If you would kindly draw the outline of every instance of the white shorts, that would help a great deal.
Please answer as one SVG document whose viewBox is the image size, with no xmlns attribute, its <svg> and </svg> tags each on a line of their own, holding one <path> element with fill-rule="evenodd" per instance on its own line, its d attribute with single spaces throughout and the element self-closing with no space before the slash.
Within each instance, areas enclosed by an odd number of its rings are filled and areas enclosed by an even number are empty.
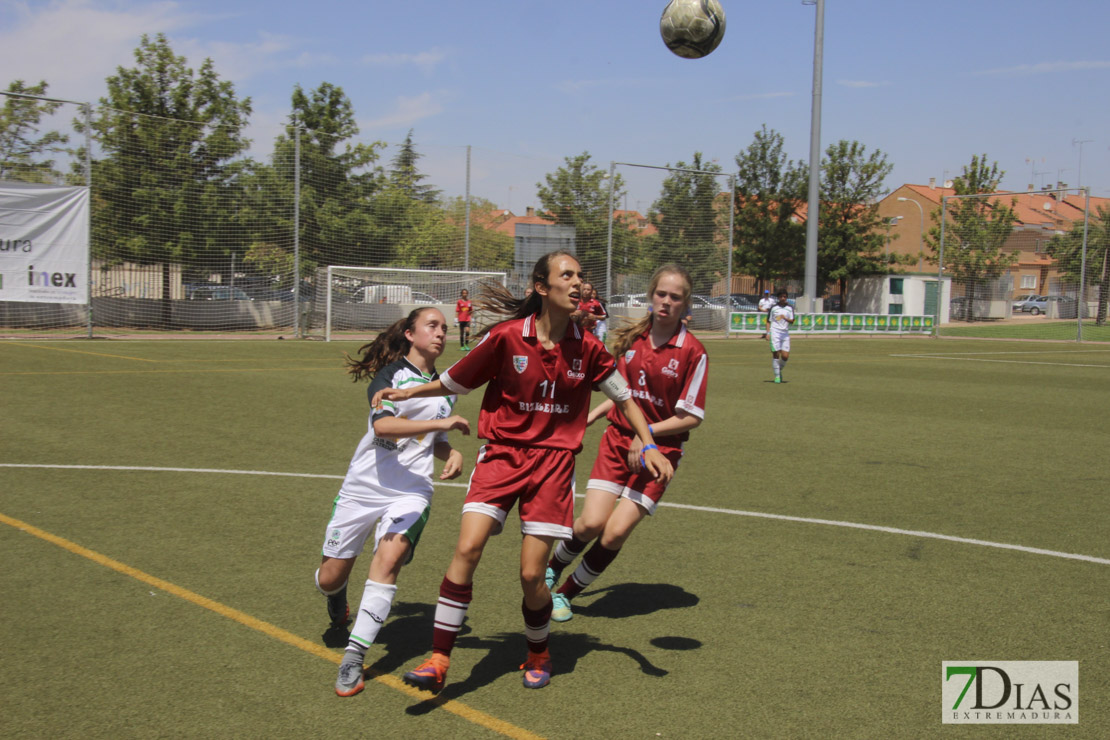
<svg viewBox="0 0 1110 740">
<path fill-rule="evenodd" d="M 771 331 L 770 338 L 771 348 L 772 352 L 783 351 L 790 352 L 790 336 L 788 332 L 778 333 Z"/>
<path fill-rule="evenodd" d="M 375 530 L 374 548 L 376 552 L 380 539 L 390 532 L 405 535 L 412 545 L 406 564 L 411 560 L 430 512 L 430 497 L 413 494 L 382 493 L 372 497 L 351 498 L 341 491 L 333 503 L 332 515 L 326 530 L 322 553 L 326 558 L 355 559 L 362 551 L 375 521 L 379 522 Z"/>
<path fill-rule="evenodd" d="M 594 335 L 598 338 L 604 340 L 607 330 L 607 320 L 598 320 L 593 329 Z"/>
</svg>

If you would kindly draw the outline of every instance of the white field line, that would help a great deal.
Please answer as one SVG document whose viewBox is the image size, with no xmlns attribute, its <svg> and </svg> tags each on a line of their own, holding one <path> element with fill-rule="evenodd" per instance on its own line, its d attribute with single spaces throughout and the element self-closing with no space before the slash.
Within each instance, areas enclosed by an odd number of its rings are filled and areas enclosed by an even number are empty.
<svg viewBox="0 0 1110 740">
<path fill-rule="evenodd" d="M 894 534 L 981 546 L 1105 565 L 1110 565 L 1110 559 L 1010 544 L 953 536 L 930 532 L 834 520 L 829 520 L 759 512 L 661 502 L 658 506 L 701 512 L 759 518 L 809 524 L 815 524 Z M 183 472 L 246 475 L 255 475 L 342 480 L 345 476 L 322 474 L 310 474 L 262 471 L 160 467 L 28 464 L 0 463 L 0 468 L 69 469 L 153 472 Z M 467 484 L 434 481 L 436 486 L 466 488 Z M 577 498 L 584 497 L 580 493 Z"/>
<path fill-rule="evenodd" d="M 1015 354 L 1024 355 L 1035 355 L 1054 354 L 1050 352 L 1022 352 L 1003 352 L 936 353 L 914 354 L 891 354 L 890 357 L 902 358 L 946 360 L 1031 365 L 1040 365 L 1074 367 L 1108 369 L 1107 365 L 1087 363 L 1074 363 L 1005 359 L 998 359 L 986 358 L 978 355 L 1011 355 Z M 1110 350 L 1083 350 L 1064 353 L 1068 354 L 1078 354 L 1082 352 L 1110 352 Z"/>
</svg>

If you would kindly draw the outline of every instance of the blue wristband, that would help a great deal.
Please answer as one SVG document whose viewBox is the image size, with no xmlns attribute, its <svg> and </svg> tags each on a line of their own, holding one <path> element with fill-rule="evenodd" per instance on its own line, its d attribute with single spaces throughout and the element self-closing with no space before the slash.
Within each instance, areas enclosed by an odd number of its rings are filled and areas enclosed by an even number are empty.
<svg viewBox="0 0 1110 740">
<path fill-rule="evenodd" d="M 648 444 L 650 445 L 645 445 L 642 449 L 642 453 L 652 449 L 659 451 L 657 445 L 653 444 Z"/>
<path fill-rule="evenodd" d="M 654 431 L 652 425 L 649 424 L 648 426 L 649 432 L 649 433 L 653 438 L 654 436 Z"/>
</svg>

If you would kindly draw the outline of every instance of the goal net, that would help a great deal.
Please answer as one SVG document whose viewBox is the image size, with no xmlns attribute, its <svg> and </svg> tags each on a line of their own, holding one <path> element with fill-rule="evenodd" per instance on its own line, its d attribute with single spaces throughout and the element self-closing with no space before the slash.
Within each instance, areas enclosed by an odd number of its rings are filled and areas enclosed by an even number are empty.
<svg viewBox="0 0 1110 740">
<path fill-rule="evenodd" d="M 477 298 L 485 284 L 494 283 L 506 286 L 507 273 L 496 272 L 437 270 L 330 265 L 317 269 L 315 301 L 311 302 L 306 322 L 306 336 L 328 340 L 345 335 L 357 335 L 384 330 L 416 308 L 429 305 L 438 307 L 452 323 L 455 316 L 455 304 L 463 290 L 467 290 L 471 299 Z M 484 321 L 479 314 L 471 320 L 478 326 Z"/>
</svg>

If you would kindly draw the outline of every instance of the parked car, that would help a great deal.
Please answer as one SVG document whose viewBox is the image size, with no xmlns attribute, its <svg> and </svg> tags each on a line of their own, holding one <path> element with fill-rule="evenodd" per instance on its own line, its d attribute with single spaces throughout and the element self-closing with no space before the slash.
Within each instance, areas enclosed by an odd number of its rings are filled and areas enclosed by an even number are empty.
<svg viewBox="0 0 1110 740">
<path fill-rule="evenodd" d="M 1029 312 L 1036 315 L 1044 311 L 1045 305 L 1043 296 L 1036 294 L 1024 294 L 1014 298 L 1012 306 L 1012 311 Z"/>
<path fill-rule="evenodd" d="M 758 304 L 748 300 L 740 294 L 732 294 L 728 296 L 717 296 L 711 299 L 711 303 L 716 306 L 725 308 L 733 312 L 758 312 Z"/>
<path fill-rule="evenodd" d="M 254 300 L 238 287 L 219 285 L 186 285 L 186 300 L 241 300 L 247 301 Z"/>
<path fill-rule="evenodd" d="M 613 294 L 607 306 L 614 307 L 643 307 L 645 308 L 651 305 L 646 302 L 646 296 L 643 294 Z"/>
<path fill-rule="evenodd" d="M 722 306 L 713 303 L 710 297 L 694 294 L 696 295 L 691 295 L 691 300 L 690 305 L 691 309 L 703 308 L 718 309 Z"/>
<path fill-rule="evenodd" d="M 842 296 L 838 295 L 831 295 L 826 298 L 825 299 L 823 304 L 825 312 L 841 312 L 843 305 Z"/>
<path fill-rule="evenodd" d="M 412 302 L 421 305 L 437 305 L 445 302 L 446 301 L 441 301 L 426 293 L 414 290 L 411 294 Z"/>
<path fill-rule="evenodd" d="M 1056 317 L 1063 319 L 1073 319 L 1077 317 L 1079 302 L 1075 297 L 1059 295 L 1040 296 L 1035 300 L 1026 302 L 1028 312 L 1033 315 L 1048 314 L 1050 310 L 1050 304 L 1056 304 Z M 1083 318 L 1089 318 L 1089 311 L 1084 307 Z"/>
</svg>

